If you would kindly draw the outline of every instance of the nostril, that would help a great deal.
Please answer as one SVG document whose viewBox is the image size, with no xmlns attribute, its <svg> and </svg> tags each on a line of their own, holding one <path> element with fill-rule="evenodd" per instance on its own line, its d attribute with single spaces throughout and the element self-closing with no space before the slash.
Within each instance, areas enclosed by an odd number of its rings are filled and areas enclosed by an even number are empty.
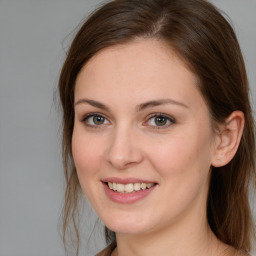
<svg viewBox="0 0 256 256">
<path fill-rule="evenodd" d="M 142 153 L 139 147 L 139 144 L 129 135 L 130 131 L 131 130 L 127 131 L 127 126 L 126 128 L 121 130 L 121 128 L 117 131 L 116 132 L 115 136 L 112 138 L 111 143 L 108 148 L 106 152 L 106 160 L 116 169 L 117 169 L 121 170 L 134 165 L 141 162 L 142 158 Z"/>
</svg>

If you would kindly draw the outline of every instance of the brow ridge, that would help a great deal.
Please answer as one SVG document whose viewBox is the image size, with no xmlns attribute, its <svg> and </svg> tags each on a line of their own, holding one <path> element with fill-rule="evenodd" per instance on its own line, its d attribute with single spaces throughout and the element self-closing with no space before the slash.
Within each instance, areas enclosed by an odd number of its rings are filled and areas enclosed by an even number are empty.
<svg viewBox="0 0 256 256">
<path fill-rule="evenodd" d="M 163 105 L 172 104 L 180 106 L 187 108 L 189 107 L 183 103 L 176 101 L 172 99 L 161 99 L 159 100 L 154 100 L 143 103 L 138 105 L 137 107 L 138 111 L 141 111 L 147 108 L 154 107 L 161 105 Z"/>
<path fill-rule="evenodd" d="M 137 111 L 139 112 L 148 108 L 154 107 L 162 105 L 172 104 L 187 108 L 189 108 L 188 106 L 183 103 L 176 101 L 172 99 L 160 99 L 158 100 L 154 100 L 143 103 L 140 104 L 136 106 Z M 90 99 L 80 99 L 74 104 L 76 105 L 83 104 L 85 103 L 103 110 L 110 111 L 110 108 L 104 104 L 100 102 Z"/>
<path fill-rule="evenodd" d="M 105 105 L 104 104 L 94 100 L 88 99 L 81 99 L 79 100 L 74 104 L 77 105 L 86 103 L 90 105 L 104 110 L 109 111 L 110 109 Z"/>
</svg>

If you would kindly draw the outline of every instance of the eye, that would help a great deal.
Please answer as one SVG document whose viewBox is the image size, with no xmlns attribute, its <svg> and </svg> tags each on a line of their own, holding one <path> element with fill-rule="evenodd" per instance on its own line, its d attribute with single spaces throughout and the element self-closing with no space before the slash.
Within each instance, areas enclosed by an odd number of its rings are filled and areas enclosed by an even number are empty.
<svg viewBox="0 0 256 256">
<path fill-rule="evenodd" d="M 147 125 L 152 126 L 159 129 L 168 127 L 172 124 L 175 123 L 175 120 L 171 117 L 167 115 L 161 113 L 157 113 L 150 116 L 150 117 L 147 121 Z"/>
<path fill-rule="evenodd" d="M 103 115 L 95 113 L 91 113 L 93 114 L 89 114 L 84 117 L 82 121 L 83 122 L 88 126 L 93 126 L 91 127 L 95 126 L 94 127 L 105 125 L 110 123 L 109 122 Z"/>
</svg>

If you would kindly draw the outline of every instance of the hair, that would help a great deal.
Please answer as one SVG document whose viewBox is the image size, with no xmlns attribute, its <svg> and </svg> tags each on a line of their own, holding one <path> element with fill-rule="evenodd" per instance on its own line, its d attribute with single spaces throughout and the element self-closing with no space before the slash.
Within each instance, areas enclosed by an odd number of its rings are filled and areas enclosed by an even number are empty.
<svg viewBox="0 0 256 256">
<path fill-rule="evenodd" d="M 212 167 L 207 206 L 207 212 L 208 222 L 213 232 L 221 241 L 238 249 L 250 251 L 251 247 L 251 238 L 255 236 L 255 227 L 249 202 L 250 183 L 255 190 L 256 175 L 255 170 L 255 151 L 254 122 L 250 105 L 248 81 L 244 62 L 238 41 L 232 27 L 217 8 L 206 0 L 115 0 L 107 3 L 93 13 L 81 27 L 74 39 L 69 50 L 60 75 L 59 84 L 59 91 L 63 112 L 63 159 L 66 181 L 65 201 L 63 211 L 63 239 L 65 244 L 68 223 L 74 226 L 79 248 L 79 237 L 78 224 L 76 220 L 80 187 L 72 155 L 71 145 L 74 121 L 74 89 L 77 76 L 81 69 L 96 53 L 108 47 L 120 44 L 128 43 L 137 38 L 153 39 L 165 42 L 184 61 L 199 80 L 198 88 L 204 98 L 209 110 L 213 124 L 221 124 L 235 110 L 243 111 L 245 118 L 245 125 L 239 147 L 236 154 L 229 164 L 220 168 Z M 113 236 L 113 232 L 106 229 L 107 242 Z"/>
</svg>

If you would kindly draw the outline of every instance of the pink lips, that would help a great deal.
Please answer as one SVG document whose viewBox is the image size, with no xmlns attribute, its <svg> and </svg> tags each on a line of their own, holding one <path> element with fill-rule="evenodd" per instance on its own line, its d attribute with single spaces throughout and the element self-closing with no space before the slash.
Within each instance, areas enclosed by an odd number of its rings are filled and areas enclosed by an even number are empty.
<svg viewBox="0 0 256 256">
<path fill-rule="evenodd" d="M 121 184 L 138 183 L 153 183 L 155 182 L 138 179 L 132 178 L 122 179 L 114 177 L 113 177 L 102 180 L 102 182 L 106 195 L 114 202 L 124 204 L 130 204 L 138 201 L 141 200 L 146 197 L 155 189 L 156 185 L 153 185 L 151 188 L 134 192 L 128 193 L 122 193 L 111 190 L 106 183 L 109 182 L 113 182 Z"/>
</svg>

